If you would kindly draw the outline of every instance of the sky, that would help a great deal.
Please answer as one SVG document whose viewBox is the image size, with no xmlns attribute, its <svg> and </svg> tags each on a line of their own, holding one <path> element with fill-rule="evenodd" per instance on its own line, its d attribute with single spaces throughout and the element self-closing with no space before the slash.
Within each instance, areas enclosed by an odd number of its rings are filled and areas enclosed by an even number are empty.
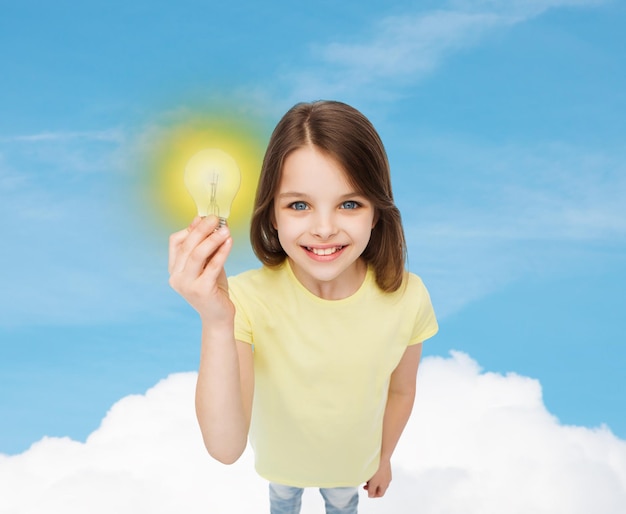
<svg viewBox="0 0 626 514">
<path fill-rule="evenodd" d="M 346 101 L 367 115 L 381 134 L 390 159 L 396 201 L 402 213 L 409 249 L 409 268 L 427 283 L 440 323 L 440 333 L 425 344 L 414 413 L 395 456 L 396 470 L 388 497 L 376 503 L 363 498 L 364 512 L 458 512 L 624 512 L 626 508 L 626 359 L 624 319 L 626 300 L 626 65 L 624 61 L 626 5 L 615 0 L 497 0 L 317 2 L 295 7 L 292 2 L 229 2 L 217 5 L 196 1 L 0 2 L 0 506 L 1 513 L 138 511 L 169 512 L 183 505 L 191 512 L 226 512 L 228 496 L 243 479 L 251 492 L 230 511 L 245 512 L 265 501 L 265 484 L 253 473 L 250 453 L 229 469 L 212 462 L 202 449 L 191 402 L 199 351 L 197 315 L 167 285 L 167 236 L 182 226 L 144 195 L 160 135 L 194 115 L 209 116 L 219 108 L 255 122 L 265 143 L 275 123 L 293 103 L 323 98 Z M 238 234 L 228 273 L 257 266 L 244 234 Z M 318 497 L 309 495 L 304 509 L 315 513 Z M 523 482 L 526 496 L 513 486 Z"/>
</svg>

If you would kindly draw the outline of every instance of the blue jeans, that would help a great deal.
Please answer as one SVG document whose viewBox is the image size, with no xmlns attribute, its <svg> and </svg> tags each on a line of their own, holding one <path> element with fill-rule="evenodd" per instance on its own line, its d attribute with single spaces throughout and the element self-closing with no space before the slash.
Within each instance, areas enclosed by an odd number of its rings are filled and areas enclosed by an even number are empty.
<svg viewBox="0 0 626 514">
<path fill-rule="evenodd" d="M 320 492 L 325 502 L 326 510 L 326 514 L 357 514 L 358 498 L 358 487 L 338 487 L 336 488 L 320 488 Z M 272 483 L 269 484 L 270 495 L 270 514 L 299 514 L 301 507 L 301 500 L 304 489 Z"/>
</svg>

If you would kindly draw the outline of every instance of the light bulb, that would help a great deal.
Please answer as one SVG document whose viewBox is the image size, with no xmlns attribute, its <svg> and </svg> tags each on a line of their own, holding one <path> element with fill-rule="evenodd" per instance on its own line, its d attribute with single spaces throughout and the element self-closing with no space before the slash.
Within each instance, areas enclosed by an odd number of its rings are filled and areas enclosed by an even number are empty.
<svg viewBox="0 0 626 514">
<path fill-rule="evenodd" d="M 201 150 L 190 158 L 186 166 L 184 176 L 185 185 L 192 197 L 197 207 L 198 215 L 203 217 L 213 214 L 219 218 L 220 226 L 225 225 L 230 213 L 232 203 L 240 187 L 241 177 L 240 171 L 234 159 L 229 154 L 219 149 L 211 148 Z"/>
</svg>

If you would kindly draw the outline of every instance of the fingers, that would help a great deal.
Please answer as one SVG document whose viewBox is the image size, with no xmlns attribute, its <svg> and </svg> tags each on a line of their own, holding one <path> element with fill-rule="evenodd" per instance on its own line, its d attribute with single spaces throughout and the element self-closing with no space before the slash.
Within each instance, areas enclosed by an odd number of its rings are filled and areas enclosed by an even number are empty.
<svg viewBox="0 0 626 514">
<path fill-rule="evenodd" d="M 184 273 L 192 277 L 199 277 L 204 280 L 217 281 L 218 275 L 222 273 L 228 256 L 232 247 L 232 239 L 229 231 L 227 227 L 222 227 L 208 237 L 197 246 L 190 254 L 184 267 Z"/>
<path fill-rule="evenodd" d="M 195 220 L 186 229 L 178 231 L 170 236 L 169 258 L 170 286 L 185 298 L 192 305 L 205 303 L 207 295 L 215 294 L 218 289 L 227 289 L 226 281 L 224 273 L 224 266 L 232 248 L 233 241 L 227 226 L 218 228 L 219 222 L 215 216 Z"/>
<path fill-rule="evenodd" d="M 170 235 L 169 241 L 168 258 L 168 271 L 170 274 L 173 272 L 176 260 L 177 257 L 180 251 L 180 247 L 189 234 L 189 228 L 184 229 Z"/>
<path fill-rule="evenodd" d="M 189 227 L 188 228 L 189 230 L 195 228 L 200 221 L 202 221 L 203 217 L 199 216 L 196 216 L 192 221 Z"/>
<path fill-rule="evenodd" d="M 219 227 L 217 218 L 213 216 L 194 220 L 189 227 L 170 236 L 169 259 L 169 285 L 184 298 L 206 320 L 221 321 L 234 317 L 234 307 L 228 298 L 228 285 L 224 266 L 232 248 L 233 242 L 228 227 Z"/>
<path fill-rule="evenodd" d="M 384 492 L 380 486 L 376 486 L 373 490 L 368 489 L 368 497 L 371 498 L 378 498 L 383 496 Z"/>
<path fill-rule="evenodd" d="M 169 242 L 169 248 L 168 269 L 170 274 L 182 270 L 185 266 L 190 254 L 200 243 L 211 235 L 219 225 L 218 219 L 214 216 L 210 216 L 205 218 L 196 217 L 188 227 L 171 235 Z"/>
<path fill-rule="evenodd" d="M 210 233 L 194 247 L 188 254 L 182 268 L 185 272 L 194 277 L 202 274 L 206 271 L 214 270 L 220 272 L 223 267 L 230 250 L 230 243 L 232 241 L 228 227 L 222 227 L 217 230 Z"/>
<path fill-rule="evenodd" d="M 216 230 L 219 221 L 214 217 L 192 222 L 191 226 L 170 236 L 170 277 L 169 282 L 171 287 L 193 304 L 208 295 L 215 294 L 218 289 L 227 289 L 224 267 L 233 243 L 228 227 L 224 226 Z"/>
<path fill-rule="evenodd" d="M 378 498 L 383 497 L 388 487 L 386 487 L 380 484 L 376 484 L 368 482 L 362 488 L 368 492 L 368 498 Z"/>
</svg>

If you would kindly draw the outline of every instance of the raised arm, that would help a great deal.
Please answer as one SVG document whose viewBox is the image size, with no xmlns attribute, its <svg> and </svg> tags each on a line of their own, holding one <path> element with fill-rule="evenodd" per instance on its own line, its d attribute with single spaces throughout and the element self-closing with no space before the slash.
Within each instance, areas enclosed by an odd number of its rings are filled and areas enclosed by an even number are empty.
<svg viewBox="0 0 626 514">
<path fill-rule="evenodd" d="M 235 309 L 229 297 L 224 265 L 232 247 L 232 239 L 226 226 L 216 231 L 218 219 L 212 216 L 205 218 L 196 218 L 188 228 L 170 235 L 169 252 L 170 285 L 199 313 L 202 323 L 201 351 L 196 394 L 196 412 L 205 445 L 210 455 L 219 461 L 228 464 L 235 462 L 245 450 L 250 420 L 254 382 L 251 346 L 234 340 L 234 321 Z"/>
</svg>

